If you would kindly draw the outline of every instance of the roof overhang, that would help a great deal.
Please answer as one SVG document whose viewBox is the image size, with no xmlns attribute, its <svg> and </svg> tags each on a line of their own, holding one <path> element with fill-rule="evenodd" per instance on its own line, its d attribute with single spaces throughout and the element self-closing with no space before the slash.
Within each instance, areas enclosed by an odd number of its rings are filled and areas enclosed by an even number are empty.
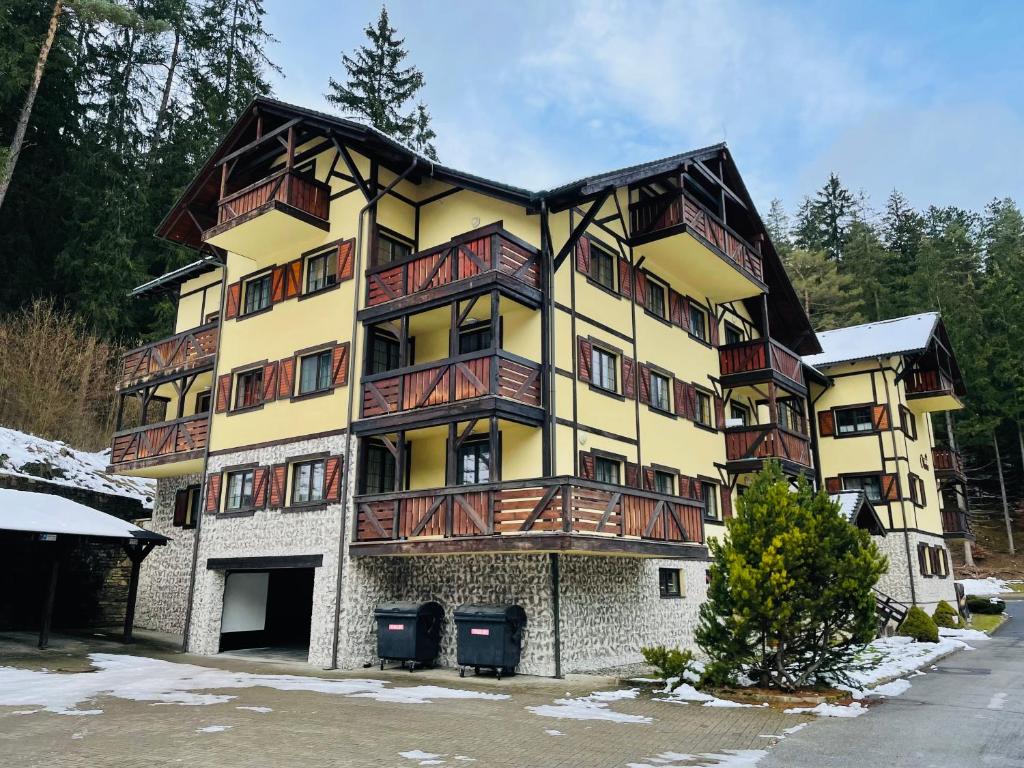
<svg viewBox="0 0 1024 768">
<path fill-rule="evenodd" d="M 128 543 L 137 541 L 162 545 L 168 541 L 167 537 L 147 530 L 114 516 L 95 509 L 63 496 L 11 489 L 0 488 L 0 532 L 16 532 L 55 536 L 72 536 L 86 538 L 121 540 Z"/>
</svg>

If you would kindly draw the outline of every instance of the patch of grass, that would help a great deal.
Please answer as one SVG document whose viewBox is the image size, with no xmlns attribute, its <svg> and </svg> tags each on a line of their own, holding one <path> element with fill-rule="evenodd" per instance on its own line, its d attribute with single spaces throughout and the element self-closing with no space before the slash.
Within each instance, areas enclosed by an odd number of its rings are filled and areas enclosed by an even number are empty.
<svg viewBox="0 0 1024 768">
<path fill-rule="evenodd" d="M 968 625 L 969 628 L 982 631 L 989 633 L 1001 625 L 1007 619 L 1004 615 L 999 615 L 973 614 L 971 620 Z"/>
<path fill-rule="evenodd" d="M 1011 582 L 1006 585 L 1014 592 L 1019 592 L 1024 593 L 1024 582 Z"/>
</svg>

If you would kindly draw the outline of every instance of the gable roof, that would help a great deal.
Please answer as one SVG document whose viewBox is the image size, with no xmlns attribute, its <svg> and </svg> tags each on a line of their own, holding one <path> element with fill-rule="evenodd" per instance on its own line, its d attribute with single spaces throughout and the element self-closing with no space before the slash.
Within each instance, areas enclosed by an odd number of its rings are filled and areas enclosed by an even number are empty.
<svg viewBox="0 0 1024 768">
<path fill-rule="evenodd" d="M 867 498 L 863 490 L 846 490 L 828 495 L 830 500 L 838 504 L 840 516 L 853 525 L 867 530 L 874 535 L 885 535 L 885 528 L 873 506 Z"/>
<path fill-rule="evenodd" d="M 817 337 L 822 349 L 821 353 L 804 356 L 804 363 L 817 367 L 870 358 L 919 353 L 927 349 L 939 323 L 939 313 L 928 312 L 899 318 L 869 323 L 818 333 Z"/>
<path fill-rule="evenodd" d="M 139 539 L 162 543 L 168 541 L 165 537 L 65 497 L 28 491 L 0 488 L 0 530 L 132 540 Z"/>
</svg>

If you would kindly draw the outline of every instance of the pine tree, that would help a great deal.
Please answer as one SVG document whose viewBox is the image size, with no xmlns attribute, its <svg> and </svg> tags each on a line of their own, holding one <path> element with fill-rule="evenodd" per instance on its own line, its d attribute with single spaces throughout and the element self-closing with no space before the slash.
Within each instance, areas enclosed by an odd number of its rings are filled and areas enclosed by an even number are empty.
<svg viewBox="0 0 1024 768">
<path fill-rule="evenodd" d="M 328 102 L 339 108 L 345 115 L 365 118 L 371 125 L 398 140 L 410 144 L 432 159 L 437 159 L 432 141 L 435 137 L 426 107 L 420 104 L 411 111 L 405 111 L 406 104 L 415 97 L 425 84 L 424 76 L 416 66 L 400 67 L 408 53 L 404 47 L 404 38 L 397 38 L 397 30 L 390 25 L 387 9 L 383 5 L 376 26 L 370 24 L 364 29 L 370 45 L 360 46 L 353 56 L 342 54 L 342 61 L 348 77 L 344 84 L 329 77 L 329 89 L 325 96 Z"/>
<path fill-rule="evenodd" d="M 866 320 L 875 321 L 889 318 L 901 314 L 899 307 L 902 303 L 894 293 L 891 254 L 885 249 L 874 228 L 867 222 L 858 220 L 852 223 L 840 271 L 843 279 L 856 286 L 862 300 L 858 313 Z"/>
<path fill-rule="evenodd" d="M 798 212 L 794 235 L 795 245 L 806 250 L 825 250 L 830 258 L 838 261 L 842 259 L 851 223 L 859 214 L 859 207 L 857 199 L 841 182 L 836 174 L 832 173 L 823 187 L 816 194 L 814 199 L 805 198 Z"/>
<path fill-rule="evenodd" d="M 790 222 L 781 199 L 776 198 L 771 201 L 768 213 L 765 219 L 765 225 L 770 238 L 777 252 L 783 257 L 792 247 L 790 232 Z"/>
<path fill-rule="evenodd" d="M 861 299 L 858 287 L 850 276 L 840 271 L 839 265 L 828 257 L 824 250 L 809 251 L 797 248 L 785 254 L 784 265 L 804 309 L 816 330 L 825 330 L 858 323 L 862 320 L 858 312 Z"/>
</svg>

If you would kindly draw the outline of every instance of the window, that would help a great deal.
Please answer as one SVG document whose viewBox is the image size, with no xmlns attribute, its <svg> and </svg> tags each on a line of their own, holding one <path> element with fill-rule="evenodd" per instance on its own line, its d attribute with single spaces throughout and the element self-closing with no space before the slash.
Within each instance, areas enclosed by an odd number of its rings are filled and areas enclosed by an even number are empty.
<svg viewBox="0 0 1024 768">
<path fill-rule="evenodd" d="M 613 392 L 617 391 L 616 362 L 616 355 L 594 346 L 592 350 L 592 381 L 595 386 Z"/>
<path fill-rule="evenodd" d="M 412 246 L 391 236 L 378 232 L 376 247 L 373 257 L 371 266 L 379 266 L 402 260 L 412 254 Z"/>
<path fill-rule="evenodd" d="M 201 488 L 198 484 L 178 490 L 175 495 L 175 503 L 172 524 L 177 527 L 187 528 L 194 528 L 199 515 L 201 498 Z"/>
<path fill-rule="evenodd" d="M 599 482 L 610 484 L 620 484 L 619 466 L 619 462 L 614 460 L 602 457 L 595 457 L 595 479 Z"/>
<path fill-rule="evenodd" d="M 657 283 L 652 280 L 647 280 L 646 307 L 647 310 L 658 317 L 665 318 L 666 314 L 665 309 L 665 288 L 661 284 Z"/>
<path fill-rule="evenodd" d="M 395 491 L 395 475 L 396 467 L 394 457 L 386 447 L 379 443 L 370 443 L 366 445 L 365 466 L 365 473 L 363 485 L 363 492 L 368 494 L 389 493 Z"/>
<path fill-rule="evenodd" d="M 211 390 L 205 390 L 196 394 L 195 409 L 195 414 L 207 413 L 210 411 L 211 403 Z"/>
<path fill-rule="evenodd" d="M 292 487 L 291 500 L 293 504 L 299 504 L 319 501 L 324 498 L 325 460 L 315 460 L 293 464 L 292 477 Z"/>
<path fill-rule="evenodd" d="M 719 520 L 718 495 L 718 486 L 705 481 L 701 483 L 702 489 L 702 494 L 705 510 L 705 517 L 710 519 Z"/>
<path fill-rule="evenodd" d="M 300 359 L 299 395 L 323 391 L 329 389 L 331 385 L 332 361 L 333 355 L 331 349 L 305 356 Z"/>
<path fill-rule="evenodd" d="M 697 390 L 695 398 L 695 406 L 694 419 L 696 422 L 705 426 L 712 426 L 712 419 L 711 412 L 712 408 L 710 395 Z"/>
<path fill-rule="evenodd" d="M 490 468 L 491 452 L 489 439 L 467 441 L 459 450 L 457 460 L 457 484 L 473 484 L 490 482 Z"/>
<path fill-rule="evenodd" d="M 729 426 L 747 426 L 749 422 L 749 411 L 747 407 L 737 403 L 730 403 L 730 422 Z"/>
<path fill-rule="evenodd" d="M 708 336 L 707 325 L 707 316 L 703 309 L 692 303 L 689 306 L 689 316 L 690 334 L 702 341 L 707 341 Z"/>
<path fill-rule="evenodd" d="M 678 598 L 682 597 L 682 573 L 680 569 L 668 568 L 659 568 L 659 593 L 662 598 Z"/>
<path fill-rule="evenodd" d="M 244 290 L 244 314 L 249 314 L 263 309 L 270 306 L 271 288 L 271 275 L 268 273 L 245 282 Z"/>
<path fill-rule="evenodd" d="M 912 502 L 916 505 L 921 506 L 926 506 L 925 486 L 924 482 L 917 474 L 909 473 L 909 487 Z"/>
<path fill-rule="evenodd" d="M 733 325 L 727 322 L 725 325 L 725 341 L 726 345 L 738 344 L 744 341 L 743 335 L 741 331 Z"/>
<path fill-rule="evenodd" d="M 900 405 L 899 410 L 901 417 L 902 428 L 907 436 L 912 440 L 916 440 L 918 436 L 916 419 L 912 412 L 905 406 Z"/>
<path fill-rule="evenodd" d="M 805 432 L 803 415 L 796 401 L 792 399 L 784 399 L 777 402 L 778 420 L 779 425 L 786 429 L 804 434 Z"/>
<path fill-rule="evenodd" d="M 846 477 L 843 478 L 843 486 L 845 490 L 863 490 L 870 501 L 877 502 L 882 501 L 881 482 L 880 477 L 876 475 L 864 475 L 866 476 Z"/>
<path fill-rule="evenodd" d="M 254 469 L 228 473 L 227 479 L 227 489 L 225 506 L 227 510 L 234 510 L 245 509 L 253 506 Z"/>
<path fill-rule="evenodd" d="M 390 334 L 379 330 L 372 330 L 370 336 L 367 374 L 381 373 L 398 368 L 400 364 L 400 342 Z"/>
<path fill-rule="evenodd" d="M 306 263 L 306 276 L 305 293 L 313 293 L 337 282 L 337 249 L 333 248 L 330 251 L 308 257 Z"/>
<path fill-rule="evenodd" d="M 654 474 L 654 490 L 660 494 L 669 495 L 675 495 L 675 475 L 667 471 L 656 470 Z"/>
<path fill-rule="evenodd" d="M 237 374 L 235 397 L 235 409 L 242 409 L 256 406 L 262 403 L 263 368 L 252 370 Z"/>
<path fill-rule="evenodd" d="M 492 335 L 490 323 L 486 322 L 459 331 L 459 354 L 467 354 L 484 350 L 489 349 L 492 342 Z"/>
<path fill-rule="evenodd" d="M 662 375 L 652 372 L 650 378 L 650 403 L 652 407 L 664 411 L 670 411 L 669 379 Z"/>
<path fill-rule="evenodd" d="M 610 290 L 615 290 L 614 277 L 614 270 L 615 258 L 609 253 L 602 248 L 598 247 L 591 240 L 591 268 L 590 277 L 601 285 Z"/>
<path fill-rule="evenodd" d="M 836 409 L 835 414 L 836 429 L 838 434 L 849 434 L 864 433 L 873 431 L 873 427 L 870 406 Z"/>
</svg>

